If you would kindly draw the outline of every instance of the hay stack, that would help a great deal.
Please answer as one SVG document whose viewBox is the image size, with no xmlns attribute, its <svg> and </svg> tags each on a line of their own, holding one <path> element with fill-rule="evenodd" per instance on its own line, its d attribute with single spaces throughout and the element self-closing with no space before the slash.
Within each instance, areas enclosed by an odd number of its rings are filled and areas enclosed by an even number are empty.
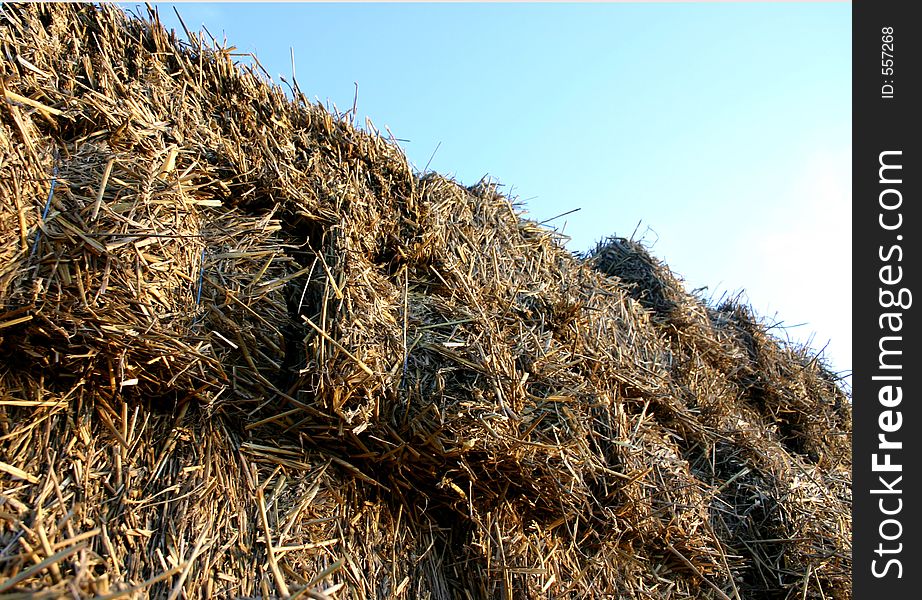
<svg viewBox="0 0 922 600">
<path fill-rule="evenodd" d="M 758 598 L 850 596 L 850 404 L 819 361 L 774 339 L 744 305 L 708 306 L 686 293 L 677 278 L 633 242 L 613 238 L 586 257 L 573 256 L 487 182 L 468 188 L 439 176 L 414 174 L 397 146 L 295 95 L 292 101 L 229 51 L 186 31 L 188 42 L 111 7 L 14 5 L 3 8 L 0 31 L 6 54 L 0 140 L 2 267 L 0 274 L 0 591 L 56 596 L 454 598 Z"/>
</svg>

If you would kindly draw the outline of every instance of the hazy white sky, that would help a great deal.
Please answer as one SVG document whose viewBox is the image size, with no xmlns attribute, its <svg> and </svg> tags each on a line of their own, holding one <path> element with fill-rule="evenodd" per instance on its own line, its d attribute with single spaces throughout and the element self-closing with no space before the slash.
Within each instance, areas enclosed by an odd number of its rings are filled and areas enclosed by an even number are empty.
<svg viewBox="0 0 922 600">
<path fill-rule="evenodd" d="M 420 170 L 439 146 L 429 168 L 473 184 L 487 172 L 524 200 L 532 216 L 540 221 L 578 207 L 582 210 L 556 222 L 572 238 L 569 248 L 583 251 L 607 234 L 631 235 L 638 223 L 657 254 L 693 287 L 709 286 L 710 293 L 742 290 L 762 315 L 799 327 L 786 331 L 792 338 L 823 347 L 836 370 L 851 371 L 851 6 L 847 3 L 718 3 L 683 4 L 437 4 L 183 4 L 177 6 L 190 29 L 202 26 L 244 52 L 255 52 L 270 74 L 289 78 L 293 48 L 299 86 L 310 96 L 351 108 L 357 82 L 359 123 L 367 114 L 382 131 L 387 124 Z M 170 4 L 158 5 L 165 25 L 179 28 Z"/>
</svg>

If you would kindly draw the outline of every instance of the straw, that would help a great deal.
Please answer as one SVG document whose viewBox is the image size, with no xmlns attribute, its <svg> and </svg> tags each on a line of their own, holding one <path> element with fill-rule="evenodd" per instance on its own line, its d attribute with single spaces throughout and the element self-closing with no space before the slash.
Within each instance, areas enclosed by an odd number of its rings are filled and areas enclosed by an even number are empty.
<svg viewBox="0 0 922 600">
<path fill-rule="evenodd" d="M 164 31 L 152 9 L 140 18 L 107 4 L 11 4 L 0 13 L 0 41 L 11 59 L 0 63 L 4 94 L 0 125 L 0 465 L 0 577 L 6 593 L 54 597 L 565 598 L 849 598 L 851 577 L 851 400 L 815 350 L 791 345 L 738 298 L 711 301 L 694 294 L 638 240 L 612 236 L 584 255 L 570 253 L 555 230 L 525 218 L 517 201 L 488 180 L 467 186 L 433 172 L 414 172 L 392 136 L 353 127 L 354 111 L 335 116 L 292 87 L 293 98 L 269 81 L 259 63 L 206 33 Z"/>
</svg>

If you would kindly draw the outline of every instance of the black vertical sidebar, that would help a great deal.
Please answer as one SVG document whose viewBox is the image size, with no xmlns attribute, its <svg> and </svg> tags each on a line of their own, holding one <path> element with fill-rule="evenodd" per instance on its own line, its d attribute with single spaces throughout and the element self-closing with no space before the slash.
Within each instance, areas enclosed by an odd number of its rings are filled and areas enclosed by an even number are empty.
<svg viewBox="0 0 922 600">
<path fill-rule="evenodd" d="M 853 342 L 853 597 L 858 600 L 922 598 L 922 532 L 919 528 L 922 436 L 920 347 L 922 340 L 919 324 L 922 309 L 921 266 L 918 237 L 922 232 L 922 217 L 919 210 L 919 116 L 922 106 L 919 90 L 922 23 L 911 15 L 913 3 L 888 0 L 854 0 L 853 5 L 852 43 L 853 63 Z"/>
</svg>

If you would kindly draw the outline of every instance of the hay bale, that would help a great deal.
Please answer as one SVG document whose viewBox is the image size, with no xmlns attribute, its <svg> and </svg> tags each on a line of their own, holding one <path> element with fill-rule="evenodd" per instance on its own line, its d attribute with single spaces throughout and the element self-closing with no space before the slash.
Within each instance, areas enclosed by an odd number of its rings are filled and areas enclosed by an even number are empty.
<svg viewBox="0 0 922 600">
<path fill-rule="evenodd" d="M 0 14 L 0 37 L 14 60 L 2 64 L 6 101 L 0 122 L 0 233 L 8 260 L 0 273 L 0 482 L 0 589 L 45 595 L 251 596 L 484 598 L 597 597 L 600 593 L 629 598 L 847 597 L 850 572 L 849 401 L 820 362 L 774 338 L 742 305 L 713 307 L 686 293 L 679 279 L 636 243 L 612 237 L 588 256 L 574 256 L 487 181 L 468 188 L 438 175 L 415 175 L 396 145 L 265 81 L 257 65 L 240 67 L 228 51 L 187 31 L 187 41 L 110 6 L 10 5 Z"/>
</svg>

